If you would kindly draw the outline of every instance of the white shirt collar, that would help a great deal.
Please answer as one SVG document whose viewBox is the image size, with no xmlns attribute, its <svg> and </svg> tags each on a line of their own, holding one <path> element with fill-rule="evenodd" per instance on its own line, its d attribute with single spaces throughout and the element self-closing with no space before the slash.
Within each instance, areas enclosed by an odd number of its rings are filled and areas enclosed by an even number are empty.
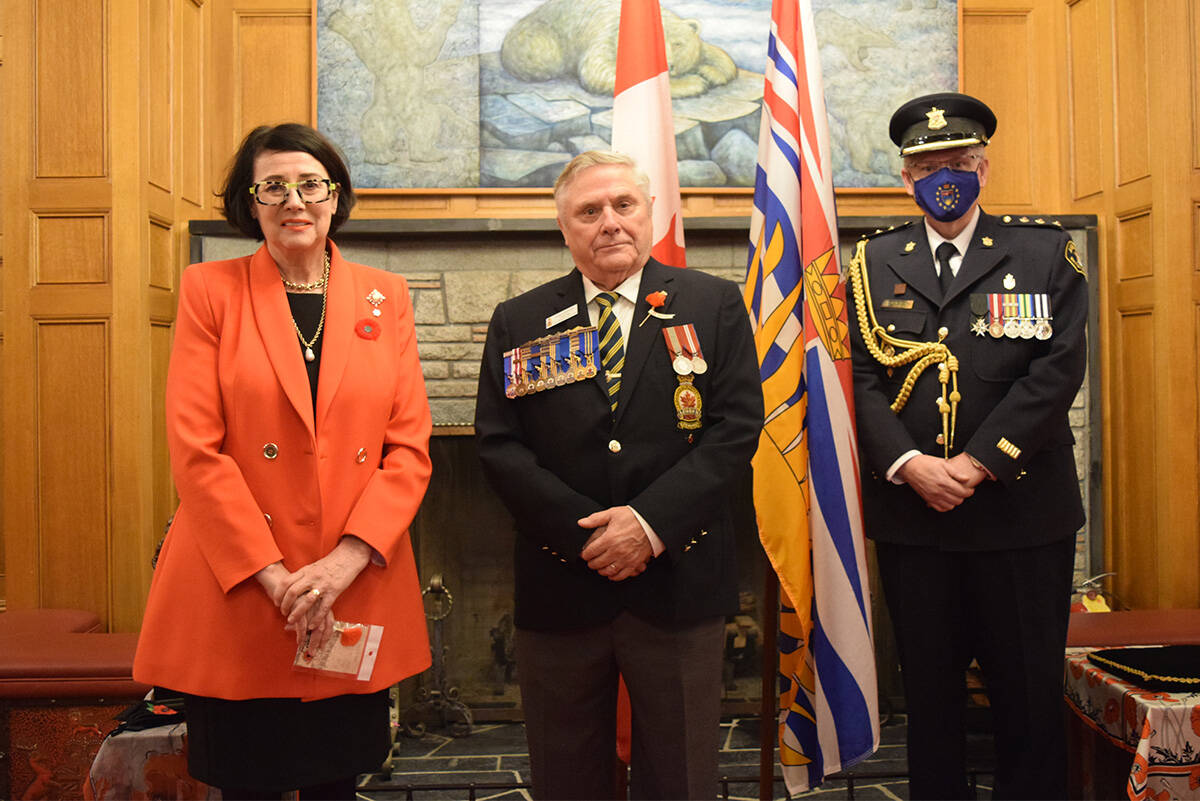
<svg viewBox="0 0 1200 801">
<path fill-rule="evenodd" d="M 930 249 L 936 261 L 936 249 L 942 242 L 950 241 L 957 249 L 959 255 L 964 257 L 980 218 L 981 210 L 977 204 L 972 213 L 972 217 L 964 229 L 953 240 L 947 240 L 934 230 L 927 219 L 925 219 L 925 226 Z"/>
<path fill-rule="evenodd" d="M 628 277 L 613 290 L 620 296 L 636 306 L 640 280 L 644 271 L 644 266 Z M 586 303 L 590 304 L 598 294 L 605 291 L 597 286 L 585 275 L 581 272 Z"/>
</svg>

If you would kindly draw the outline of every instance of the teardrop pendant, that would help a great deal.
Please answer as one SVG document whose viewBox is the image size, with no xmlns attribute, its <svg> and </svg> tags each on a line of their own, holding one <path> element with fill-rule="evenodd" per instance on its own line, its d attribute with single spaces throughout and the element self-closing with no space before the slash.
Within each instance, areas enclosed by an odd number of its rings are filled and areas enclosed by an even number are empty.
<svg viewBox="0 0 1200 801">
<path fill-rule="evenodd" d="M 312 362 L 315 360 L 315 356 L 314 352 L 311 347 L 306 347 L 305 350 L 304 357 L 307 362 Z"/>
</svg>

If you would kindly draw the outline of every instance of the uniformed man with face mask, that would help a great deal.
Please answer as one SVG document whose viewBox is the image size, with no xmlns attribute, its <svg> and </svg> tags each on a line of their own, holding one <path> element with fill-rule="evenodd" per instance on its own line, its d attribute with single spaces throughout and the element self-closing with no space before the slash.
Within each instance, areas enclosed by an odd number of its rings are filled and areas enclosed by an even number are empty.
<svg viewBox="0 0 1200 801">
<path fill-rule="evenodd" d="M 1069 235 L 1049 218 L 986 214 L 977 201 L 991 174 L 986 148 L 997 122 L 987 105 L 964 94 L 944 93 L 916 98 L 894 112 L 889 135 L 900 148 L 903 184 L 923 213 L 923 219 L 863 239 L 851 267 L 855 392 L 866 532 L 876 543 L 880 574 L 898 642 L 909 719 L 908 748 L 912 798 L 965 798 L 965 669 L 976 658 L 984 674 L 995 724 L 997 798 L 1064 798 L 1066 762 L 1062 717 L 1062 672 L 1076 532 L 1084 522 L 1067 413 L 1084 377 L 1087 291 L 1084 271 Z"/>
</svg>

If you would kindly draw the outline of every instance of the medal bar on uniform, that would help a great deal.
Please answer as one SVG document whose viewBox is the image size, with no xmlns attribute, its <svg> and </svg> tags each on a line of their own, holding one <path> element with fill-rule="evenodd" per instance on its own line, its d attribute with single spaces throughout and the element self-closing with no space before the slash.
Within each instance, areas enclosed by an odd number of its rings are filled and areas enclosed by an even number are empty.
<svg viewBox="0 0 1200 801">
<path fill-rule="evenodd" d="M 567 385 L 597 375 L 598 331 L 595 327 L 581 327 L 539 338 L 505 352 L 503 359 L 506 397 L 513 398 Z"/>
<path fill-rule="evenodd" d="M 703 356 L 695 329 L 693 324 L 686 324 L 680 327 L 684 347 L 687 355 L 691 357 L 692 367 L 693 372 L 698 375 L 703 374 L 707 371 L 707 363 Z"/>
<path fill-rule="evenodd" d="M 1015 293 L 1005 293 L 1003 297 L 1004 320 L 1003 331 L 1006 337 L 1013 339 L 1017 338 L 1019 330 L 1019 305 Z"/>
<path fill-rule="evenodd" d="M 1035 337 L 1040 340 L 1048 340 L 1052 335 L 1051 317 L 1049 307 L 1049 298 L 1047 294 L 1041 293 L 1035 296 L 1035 299 L 1037 308 L 1036 312 L 1037 320 L 1035 328 Z"/>
<path fill-rule="evenodd" d="M 695 430 L 702 426 L 702 398 L 699 391 L 693 384 L 693 373 L 702 374 L 707 370 L 707 365 L 701 354 L 698 337 L 692 324 L 663 327 L 664 339 L 679 383 L 673 395 L 673 401 L 677 418 L 677 427 L 682 430 Z"/>
<path fill-rule="evenodd" d="M 988 297 L 990 320 L 988 328 L 988 333 L 994 338 L 999 338 L 1003 336 L 1003 326 L 1002 299 L 1000 293 L 990 293 Z"/>
</svg>

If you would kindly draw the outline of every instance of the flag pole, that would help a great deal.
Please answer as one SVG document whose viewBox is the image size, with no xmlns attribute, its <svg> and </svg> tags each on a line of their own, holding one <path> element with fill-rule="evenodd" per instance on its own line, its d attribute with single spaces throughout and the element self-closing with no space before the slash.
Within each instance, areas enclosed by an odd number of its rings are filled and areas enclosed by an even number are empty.
<svg viewBox="0 0 1200 801">
<path fill-rule="evenodd" d="M 772 801 L 775 763 L 775 743 L 777 734 L 776 709 L 778 704 L 777 689 L 777 649 L 779 594 L 778 576 L 769 562 L 765 563 L 762 609 L 763 625 L 760 717 L 760 764 L 759 801 Z"/>
</svg>

